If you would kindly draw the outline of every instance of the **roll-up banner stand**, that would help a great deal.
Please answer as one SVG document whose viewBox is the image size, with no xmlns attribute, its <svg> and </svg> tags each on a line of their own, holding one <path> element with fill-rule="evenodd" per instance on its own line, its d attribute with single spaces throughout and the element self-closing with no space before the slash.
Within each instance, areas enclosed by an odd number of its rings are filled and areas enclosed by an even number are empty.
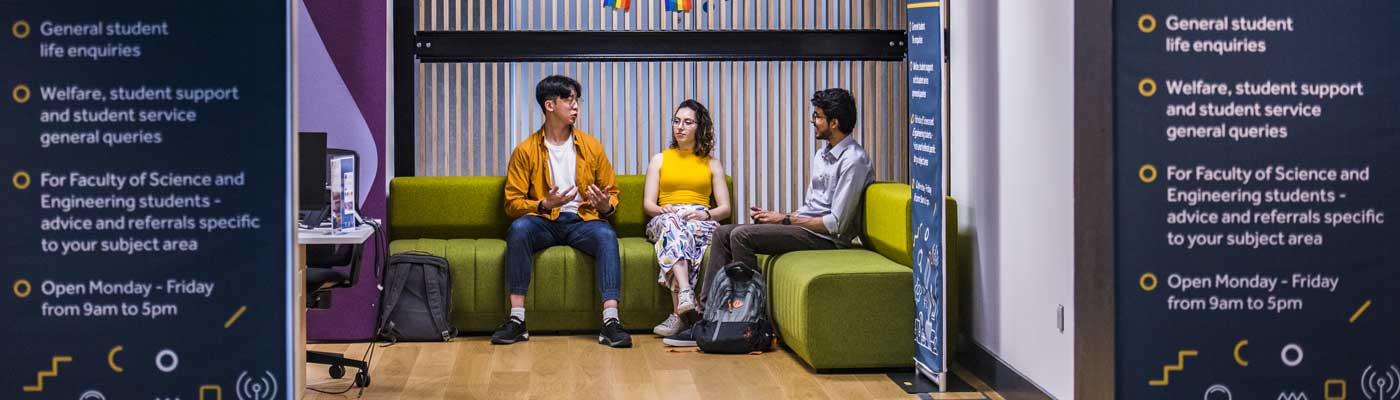
<svg viewBox="0 0 1400 400">
<path fill-rule="evenodd" d="M 940 391 L 946 390 L 947 357 L 946 284 L 946 251 L 944 207 L 947 190 L 947 159 L 944 155 L 947 147 L 946 89 L 946 1 L 924 2 L 906 2 L 908 22 L 908 92 L 910 171 L 912 194 L 912 227 L 915 316 L 915 363 L 917 372 L 937 383 Z"/>
</svg>

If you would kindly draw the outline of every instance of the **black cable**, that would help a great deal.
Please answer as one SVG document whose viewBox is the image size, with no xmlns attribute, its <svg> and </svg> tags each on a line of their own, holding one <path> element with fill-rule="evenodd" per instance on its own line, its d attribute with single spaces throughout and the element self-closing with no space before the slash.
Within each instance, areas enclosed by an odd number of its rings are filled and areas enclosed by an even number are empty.
<svg viewBox="0 0 1400 400">
<path fill-rule="evenodd" d="M 361 357 L 366 362 L 366 367 L 363 371 L 365 376 L 369 376 L 370 363 L 373 357 L 374 339 L 377 335 L 377 332 L 366 350 L 366 354 Z M 355 389 L 355 379 L 352 377 L 352 382 L 343 390 L 336 392 L 328 391 L 310 387 L 306 389 L 325 394 L 343 394 Z M 361 387 L 357 397 L 362 397 L 365 387 Z"/>
<path fill-rule="evenodd" d="M 383 228 L 382 223 L 377 220 L 371 219 L 362 221 L 366 224 L 369 225 L 374 229 L 373 244 L 376 251 L 374 259 L 374 273 L 376 278 L 382 278 L 382 272 L 386 267 L 388 247 L 387 244 L 387 239 L 384 238 L 382 230 Z"/>
<path fill-rule="evenodd" d="M 381 224 L 373 219 L 361 220 L 373 229 L 371 236 L 375 250 L 375 258 L 374 262 L 377 269 L 385 258 L 384 254 L 387 250 L 381 229 Z M 372 334 L 371 341 L 361 359 L 365 364 L 365 368 L 361 371 L 368 380 L 374 352 L 381 327 L 380 325 Z M 352 382 L 343 390 L 336 392 L 321 390 L 316 388 L 308 387 L 306 388 L 319 393 L 336 395 L 347 393 L 355 388 L 356 384 L 356 379 L 352 377 Z M 362 397 L 366 386 L 361 386 L 360 390 L 357 394 L 357 398 Z M 375 269 L 376 278 L 379 278 L 379 270 Z"/>
</svg>

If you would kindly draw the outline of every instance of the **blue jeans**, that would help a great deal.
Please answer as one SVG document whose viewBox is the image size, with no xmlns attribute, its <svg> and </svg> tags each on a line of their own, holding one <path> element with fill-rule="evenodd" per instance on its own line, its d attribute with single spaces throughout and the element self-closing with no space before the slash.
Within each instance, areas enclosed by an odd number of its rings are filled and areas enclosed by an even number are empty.
<svg viewBox="0 0 1400 400">
<path fill-rule="evenodd" d="M 524 216 L 513 221 L 507 233 L 506 255 L 507 281 L 509 292 L 514 295 L 526 295 L 531 276 L 534 253 L 555 245 L 567 245 L 593 257 L 595 261 L 597 284 L 602 296 L 603 301 L 618 300 L 620 289 L 620 259 L 617 236 L 610 224 L 605 220 L 583 221 L 575 213 L 561 213 L 558 219 L 553 221 L 537 216 Z"/>
</svg>

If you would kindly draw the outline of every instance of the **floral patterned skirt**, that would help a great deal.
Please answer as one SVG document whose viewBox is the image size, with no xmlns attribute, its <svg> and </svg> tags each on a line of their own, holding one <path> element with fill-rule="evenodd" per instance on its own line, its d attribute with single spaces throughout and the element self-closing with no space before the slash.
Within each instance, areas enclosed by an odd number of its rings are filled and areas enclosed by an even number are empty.
<svg viewBox="0 0 1400 400">
<path fill-rule="evenodd" d="M 668 280 L 672 268 L 681 261 L 688 261 L 689 283 L 691 287 L 695 287 L 701 265 L 702 259 L 719 224 L 715 221 L 703 220 L 685 220 L 676 213 L 664 213 L 651 219 L 647 226 L 648 240 L 654 243 L 656 256 L 660 267 L 658 283 L 668 288 L 672 286 Z M 708 210 L 707 206 L 691 204 L 671 205 L 680 210 Z"/>
</svg>

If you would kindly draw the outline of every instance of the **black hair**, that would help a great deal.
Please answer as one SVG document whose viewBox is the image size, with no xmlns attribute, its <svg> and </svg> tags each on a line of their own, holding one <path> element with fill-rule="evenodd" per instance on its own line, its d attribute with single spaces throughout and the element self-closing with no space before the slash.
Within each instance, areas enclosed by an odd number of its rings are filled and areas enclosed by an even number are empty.
<svg viewBox="0 0 1400 400">
<path fill-rule="evenodd" d="M 845 134 L 851 134 L 857 122 L 857 112 L 854 98 L 847 90 L 840 88 L 831 88 L 816 92 L 811 100 L 812 105 L 822 110 L 828 120 L 835 119 L 839 122 L 838 129 Z"/>
<path fill-rule="evenodd" d="M 704 105 L 693 99 L 687 99 L 680 104 L 676 110 L 685 109 L 689 109 L 695 112 L 696 117 L 696 129 L 695 138 L 696 142 L 694 152 L 697 157 L 705 158 L 710 156 L 713 150 L 714 142 L 713 123 L 709 111 Z M 672 133 L 669 148 L 678 148 L 678 144 L 675 139 Z"/>
<path fill-rule="evenodd" d="M 544 103 L 548 100 L 559 98 L 576 97 L 582 98 L 581 85 L 575 80 L 569 77 L 561 75 L 552 75 L 543 79 L 537 84 L 535 92 L 536 98 L 542 110 L 544 110 Z"/>
</svg>

